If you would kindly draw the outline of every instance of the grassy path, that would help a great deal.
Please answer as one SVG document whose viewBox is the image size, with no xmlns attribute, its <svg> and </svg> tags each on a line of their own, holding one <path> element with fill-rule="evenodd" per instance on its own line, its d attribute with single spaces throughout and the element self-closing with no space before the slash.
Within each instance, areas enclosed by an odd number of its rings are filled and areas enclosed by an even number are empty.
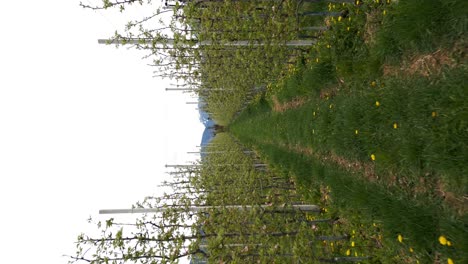
<svg viewBox="0 0 468 264">
<path fill-rule="evenodd" d="M 429 188 L 430 183 L 418 194 L 413 192 L 415 187 L 404 182 L 405 177 L 391 173 L 383 173 L 376 162 L 371 160 L 350 162 L 339 156 L 323 150 L 313 151 L 309 144 L 301 144 L 281 132 L 290 117 L 286 113 L 260 112 L 258 118 L 249 117 L 246 126 L 239 123 L 234 125 L 231 129 L 243 142 L 247 142 L 259 150 L 262 155 L 283 175 L 294 177 L 297 184 L 303 189 L 303 193 L 309 201 L 316 203 L 320 200 L 325 207 L 329 207 L 331 216 L 340 216 L 361 223 L 367 223 L 367 227 L 376 222 L 381 225 L 385 248 L 381 254 L 393 261 L 408 259 L 427 261 L 439 258 L 439 255 L 456 255 L 461 259 L 466 259 L 468 231 L 466 225 L 467 221 L 466 214 L 454 212 L 441 195 Z M 449 247 L 440 245 L 437 241 L 441 235 L 449 238 L 455 246 Z M 353 227 L 364 234 L 374 231 L 358 226 Z M 327 200 L 321 191 L 324 187 L 330 188 L 331 192 L 325 195 L 331 197 Z M 398 235 L 404 236 L 404 243 L 398 242 Z M 300 127 L 295 126 L 295 133 L 300 133 Z M 265 134 L 269 134 L 273 137 L 268 139 Z M 247 131 L 253 127 L 254 131 Z M 395 180 L 389 176 L 399 178 Z"/>
<path fill-rule="evenodd" d="M 468 263 L 468 146 L 468 97 L 466 56 L 467 38 L 466 30 L 467 18 L 458 11 L 467 6 L 465 1 L 409 1 L 394 3 L 390 1 L 362 1 L 361 5 L 346 6 L 347 17 L 326 19 L 330 28 L 313 48 L 278 83 L 274 84 L 230 125 L 230 131 L 243 142 L 257 149 L 279 173 L 294 178 L 308 200 L 330 208 L 330 214 L 346 218 L 359 226 L 350 225 L 350 232 L 358 228 L 365 238 L 373 238 L 375 223 L 380 224 L 384 248 L 373 253 L 379 255 L 379 260 L 386 263 Z M 341 6 L 330 4 L 329 11 L 340 11 Z"/>
<path fill-rule="evenodd" d="M 316 154 L 311 154 L 306 150 L 295 150 L 290 147 L 256 141 L 255 145 L 263 156 L 269 161 L 278 172 L 284 175 L 293 176 L 298 186 L 302 187 L 302 194 L 310 201 L 316 203 L 320 201 L 324 207 L 329 208 L 330 217 L 339 217 L 355 223 L 348 226 L 349 233 L 357 229 L 364 239 L 370 239 L 375 231 L 373 227 L 377 222 L 383 238 L 381 242 L 384 247 L 379 253 L 381 258 L 386 259 L 385 263 L 395 263 L 406 260 L 419 260 L 425 263 L 437 258 L 441 254 L 447 256 L 457 255 L 461 259 L 466 259 L 466 239 L 467 230 L 463 219 L 455 218 L 436 201 L 427 199 L 417 200 L 406 196 L 397 188 L 390 188 L 377 182 L 371 182 L 362 177 L 362 169 L 349 169 L 329 158 Z M 450 238 L 453 244 L 458 246 L 447 247 L 441 246 L 437 241 L 441 234 Z M 399 234 L 404 238 L 402 244 L 398 240 Z M 330 191 L 326 193 L 320 191 L 327 187 Z"/>
</svg>

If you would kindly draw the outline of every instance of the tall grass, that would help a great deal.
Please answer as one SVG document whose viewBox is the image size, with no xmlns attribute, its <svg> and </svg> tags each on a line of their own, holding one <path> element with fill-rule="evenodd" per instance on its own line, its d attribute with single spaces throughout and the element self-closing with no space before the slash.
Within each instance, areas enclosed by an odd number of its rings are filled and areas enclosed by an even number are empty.
<svg viewBox="0 0 468 264">
<path fill-rule="evenodd" d="M 381 56 L 393 58 L 397 57 L 409 52 L 429 52 L 433 51 L 441 46 L 449 46 L 453 44 L 454 39 L 459 39 L 463 34 L 466 39 L 467 22 L 468 20 L 466 14 L 468 7 L 467 1 L 451 0 L 448 1 L 436 0 L 427 1 L 423 0 L 413 0 L 411 1 L 401 1 L 396 5 L 392 5 L 389 14 L 385 19 L 381 29 L 378 34 L 377 39 L 378 39 L 375 51 L 379 52 Z"/>
</svg>

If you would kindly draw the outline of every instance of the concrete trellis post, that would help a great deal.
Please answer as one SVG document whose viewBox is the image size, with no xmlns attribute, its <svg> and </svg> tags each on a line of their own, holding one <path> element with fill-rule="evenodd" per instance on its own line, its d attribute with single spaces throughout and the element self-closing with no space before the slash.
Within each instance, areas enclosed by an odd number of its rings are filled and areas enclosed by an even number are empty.
<svg viewBox="0 0 468 264">
<path fill-rule="evenodd" d="M 314 213 L 319 213 L 321 210 L 320 206 L 307 204 L 305 205 L 291 205 L 291 207 L 279 207 L 275 208 L 267 205 L 254 206 L 248 205 L 238 205 L 216 206 L 198 206 L 180 207 L 180 209 L 186 210 L 189 212 L 203 212 L 207 210 L 214 209 L 236 209 L 240 211 L 249 211 L 253 209 L 258 208 L 267 209 L 272 208 L 276 210 L 293 211 L 298 211 Z M 163 207 L 157 208 L 144 208 L 122 209 L 105 209 L 99 210 L 99 214 L 122 214 L 145 213 L 159 213 L 164 212 L 168 210 L 174 210 L 174 207 L 167 208 Z"/>
</svg>

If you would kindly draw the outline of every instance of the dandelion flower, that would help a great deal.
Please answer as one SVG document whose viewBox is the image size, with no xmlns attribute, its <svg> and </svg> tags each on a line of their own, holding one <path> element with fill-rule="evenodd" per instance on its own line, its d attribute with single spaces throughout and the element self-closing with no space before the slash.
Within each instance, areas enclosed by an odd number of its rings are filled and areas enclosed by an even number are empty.
<svg viewBox="0 0 468 264">
<path fill-rule="evenodd" d="M 319 62 L 319 58 L 316 58 L 315 62 L 316 61 L 317 64 Z"/>
<path fill-rule="evenodd" d="M 359 5 L 360 3 L 360 1 L 358 0 L 356 1 L 356 5 Z"/>
<path fill-rule="evenodd" d="M 350 31 L 350 27 L 347 27 L 347 31 Z"/>
<path fill-rule="evenodd" d="M 383 10 L 383 14 L 384 16 L 388 13 L 387 12 L 386 10 Z"/>
<path fill-rule="evenodd" d="M 372 161 L 375 161 L 376 157 L 374 154 L 370 154 L 372 155 L 370 156 Z"/>
<path fill-rule="evenodd" d="M 410 247 L 409 250 L 409 252 L 413 253 L 414 251 L 412 247 Z"/>
<path fill-rule="evenodd" d="M 403 238 L 401 234 L 398 234 L 397 240 L 401 243 L 403 242 Z"/>
<path fill-rule="evenodd" d="M 338 18 L 338 21 L 341 21 L 342 19 L 342 17 L 340 15 Z"/>
<path fill-rule="evenodd" d="M 395 122 L 394 121 L 393 128 L 396 129 L 398 128 L 398 124 Z"/>
<path fill-rule="evenodd" d="M 356 252 L 354 254 L 356 258 L 358 255 L 358 253 Z"/>
<path fill-rule="evenodd" d="M 433 111 L 431 115 L 434 119 L 437 115 L 437 112 Z"/>
<path fill-rule="evenodd" d="M 333 104 L 330 104 L 329 107 L 330 109 L 333 108 Z"/>
<path fill-rule="evenodd" d="M 452 245 L 450 241 L 447 241 L 447 246 L 451 246 Z"/>
<path fill-rule="evenodd" d="M 355 134 L 358 135 L 359 131 L 357 130 L 355 130 Z"/>
<path fill-rule="evenodd" d="M 326 47 L 329 49 L 331 48 L 331 45 L 329 44 L 328 43 Z"/>
<path fill-rule="evenodd" d="M 371 84 L 371 86 L 375 87 L 376 86 L 376 82 L 374 81 L 372 81 Z"/>
<path fill-rule="evenodd" d="M 447 241 L 448 242 L 446 238 L 447 237 L 441 236 L 440 236 L 438 240 L 439 240 L 439 243 L 443 245 L 447 245 Z"/>
<path fill-rule="evenodd" d="M 454 264 L 454 261 L 450 258 L 448 258 L 447 261 L 448 264 Z"/>
<path fill-rule="evenodd" d="M 346 252 L 346 254 L 348 257 L 351 253 L 349 248 Z"/>
<path fill-rule="evenodd" d="M 353 247 L 355 246 L 355 242 L 353 240 L 351 243 L 352 248 Z"/>
<path fill-rule="evenodd" d="M 314 116 L 316 116 L 316 112 L 314 110 L 313 115 Z"/>
<path fill-rule="evenodd" d="M 380 106 L 380 102 L 378 101 L 375 102 L 376 107 L 379 107 Z"/>
</svg>

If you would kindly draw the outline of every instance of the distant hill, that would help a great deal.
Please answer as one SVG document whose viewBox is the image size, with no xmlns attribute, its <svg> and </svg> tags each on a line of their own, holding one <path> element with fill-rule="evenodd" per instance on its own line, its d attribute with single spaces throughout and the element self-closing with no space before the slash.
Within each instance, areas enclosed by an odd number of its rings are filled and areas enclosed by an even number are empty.
<svg viewBox="0 0 468 264">
<path fill-rule="evenodd" d="M 206 111 L 204 111 L 204 108 L 206 104 L 202 98 L 199 98 L 198 104 L 199 114 L 199 119 L 202 124 L 204 124 L 205 128 L 204 133 L 203 131 L 201 142 L 201 146 L 203 146 L 209 143 L 214 136 L 215 134 L 214 126 L 215 128 L 215 122 L 214 122 Z"/>
</svg>

